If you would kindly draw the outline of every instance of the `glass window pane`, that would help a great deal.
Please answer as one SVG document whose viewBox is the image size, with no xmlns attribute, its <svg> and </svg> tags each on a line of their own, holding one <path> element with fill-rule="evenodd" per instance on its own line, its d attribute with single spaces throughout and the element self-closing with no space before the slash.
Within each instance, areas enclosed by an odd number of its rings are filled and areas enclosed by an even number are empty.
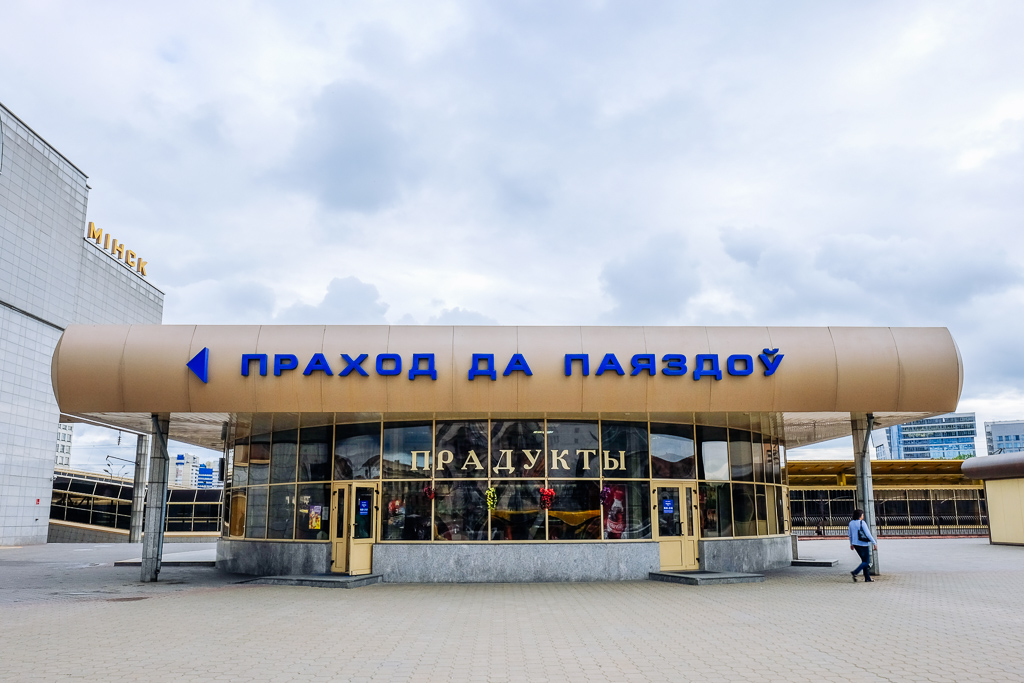
<svg viewBox="0 0 1024 683">
<path fill-rule="evenodd" d="M 680 487 L 676 486 L 661 487 L 656 488 L 656 511 L 660 537 L 678 537 L 684 535 L 681 513 L 681 502 Z"/>
<path fill-rule="evenodd" d="M 729 484 L 709 483 L 700 482 L 699 487 L 699 501 L 701 524 L 701 535 L 705 537 L 729 537 L 733 536 L 731 494 Z"/>
<path fill-rule="evenodd" d="M 752 433 L 752 446 L 754 477 L 754 481 L 759 482 L 765 482 L 765 463 L 768 462 L 770 467 L 770 444 L 767 454 L 761 440 L 762 438 L 760 434 Z"/>
<path fill-rule="evenodd" d="M 296 468 L 298 437 L 298 429 L 275 431 L 272 436 L 271 461 L 271 484 L 294 482 L 296 477 Z"/>
<path fill-rule="evenodd" d="M 457 477 L 476 478 L 486 478 L 488 474 L 488 421 L 458 421 L 456 422 L 437 422 L 435 430 L 437 459 L 434 472 L 436 477 L 449 478 Z"/>
<path fill-rule="evenodd" d="M 268 494 L 268 487 L 264 486 L 251 487 L 247 490 L 246 525 L 246 538 L 266 538 L 266 525 Z"/>
<path fill-rule="evenodd" d="M 488 511 L 486 505 L 485 493 L 487 486 L 487 481 L 461 481 L 455 482 L 438 483 L 435 489 L 434 508 L 435 512 L 434 531 L 434 539 L 440 541 L 487 541 Z"/>
<path fill-rule="evenodd" d="M 335 428 L 334 455 L 334 480 L 373 479 L 380 477 L 380 450 L 381 438 L 380 423 L 367 423 L 363 424 L 338 424 Z"/>
<path fill-rule="evenodd" d="M 769 485 L 765 487 L 766 496 L 767 530 L 767 534 L 779 534 L 778 528 L 776 502 L 776 497 L 778 489 L 775 486 Z"/>
<path fill-rule="evenodd" d="M 244 466 L 248 464 L 249 460 L 249 437 L 247 437 L 236 440 L 232 455 L 233 459 L 233 464 L 236 466 Z"/>
<path fill-rule="evenodd" d="M 768 520 L 767 495 L 765 491 L 765 487 L 757 484 L 755 492 L 757 531 L 758 536 L 763 536 L 768 534 Z"/>
<path fill-rule="evenodd" d="M 573 482 L 552 482 L 551 487 L 555 492 L 555 497 L 551 508 L 548 513 L 548 525 L 549 539 L 553 540 L 572 539 L 570 540 L 601 539 L 601 531 L 600 486 L 598 481 L 583 481 Z"/>
<path fill-rule="evenodd" d="M 695 460 L 694 432 L 692 426 L 686 425 L 652 423 L 650 427 L 650 442 L 652 473 L 653 478 L 684 479 L 694 479 L 696 467 Z"/>
<path fill-rule="evenodd" d="M 367 539 L 373 537 L 373 523 L 375 512 L 375 489 L 367 486 L 355 486 L 354 491 L 354 497 L 355 507 L 353 519 L 353 539 Z"/>
<path fill-rule="evenodd" d="M 540 507 L 540 489 L 543 485 L 543 481 L 518 482 L 514 481 L 501 481 L 491 483 L 496 490 L 497 502 L 495 509 L 491 511 L 491 540 L 542 540 L 546 539 L 544 511 Z"/>
<path fill-rule="evenodd" d="M 754 486 L 750 484 L 734 484 L 732 489 L 733 503 L 734 536 L 757 536 L 755 508 Z"/>
<path fill-rule="evenodd" d="M 729 477 L 729 458 L 726 432 L 725 428 L 697 426 L 696 430 L 699 458 L 698 462 L 700 479 L 727 481 Z"/>
<path fill-rule="evenodd" d="M 544 421 L 493 421 L 491 428 L 491 477 L 544 477 L 546 460 L 544 456 L 545 442 Z"/>
<path fill-rule="evenodd" d="M 392 423 L 383 425 L 383 477 L 392 479 L 429 478 L 431 473 L 430 468 L 433 445 L 433 425 L 429 422 L 417 423 Z M 414 453 L 416 458 L 415 464 L 413 458 Z"/>
<path fill-rule="evenodd" d="M 293 539 L 295 508 L 295 487 L 291 485 L 270 486 L 267 529 L 267 538 L 278 539 Z"/>
<path fill-rule="evenodd" d="M 610 460 L 602 463 L 604 476 L 620 478 L 649 478 L 648 428 L 646 423 L 601 422 L 602 450 Z M 612 460 L 616 461 L 614 468 L 606 467 Z"/>
<path fill-rule="evenodd" d="M 245 487 L 248 483 L 248 467 L 239 467 L 232 470 L 232 484 L 233 488 L 238 488 Z"/>
<path fill-rule="evenodd" d="M 333 427 L 329 426 L 319 426 L 302 428 L 299 435 L 298 476 L 298 481 L 329 481 L 331 477 L 331 446 Z"/>
<path fill-rule="evenodd" d="M 786 526 L 787 503 L 786 490 L 780 487 L 776 487 L 776 510 L 777 532 L 779 534 L 787 533 L 788 530 Z"/>
<path fill-rule="evenodd" d="M 270 446 L 271 435 L 267 433 L 252 436 L 251 441 L 249 455 L 249 476 L 251 485 L 266 484 L 269 480 Z"/>
<path fill-rule="evenodd" d="M 651 538 L 652 531 L 651 524 L 650 490 L 648 482 L 627 482 L 605 481 L 605 486 L 608 490 L 604 496 L 603 517 L 604 538 L 609 539 L 642 539 Z"/>
<path fill-rule="evenodd" d="M 750 432 L 739 430 L 729 429 L 729 453 L 731 476 L 733 481 L 753 481 L 753 467 Z"/>
<path fill-rule="evenodd" d="M 296 539 L 313 540 L 329 540 L 330 506 L 330 484 L 299 484 L 296 500 L 296 512 L 295 535 Z"/>
<path fill-rule="evenodd" d="M 547 446 L 549 457 L 549 469 L 548 476 L 555 478 L 580 478 L 587 477 L 596 478 L 600 476 L 599 439 L 599 430 L 596 422 L 573 422 L 547 421 Z"/>
<path fill-rule="evenodd" d="M 786 459 L 785 448 L 783 444 L 779 443 L 778 446 L 778 462 L 779 468 L 777 481 L 781 484 L 788 485 L 788 476 L 786 466 Z"/>
<path fill-rule="evenodd" d="M 232 491 L 230 502 L 231 506 L 229 535 L 233 537 L 243 537 L 246 527 L 247 496 L 245 489 Z"/>
<path fill-rule="evenodd" d="M 427 497 L 423 490 L 428 484 L 424 482 L 406 482 L 384 481 L 382 485 L 382 498 L 381 511 L 382 519 L 381 540 L 427 541 L 431 540 L 431 502 Z"/>
</svg>

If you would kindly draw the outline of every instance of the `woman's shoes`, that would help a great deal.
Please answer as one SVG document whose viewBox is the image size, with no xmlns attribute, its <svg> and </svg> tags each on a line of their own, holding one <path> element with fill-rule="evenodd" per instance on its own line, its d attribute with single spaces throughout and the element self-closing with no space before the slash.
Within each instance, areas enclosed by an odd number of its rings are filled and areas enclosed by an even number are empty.
<svg viewBox="0 0 1024 683">
<path fill-rule="evenodd" d="M 854 583 L 858 582 L 857 581 L 857 577 L 856 573 L 851 572 L 851 576 L 853 580 Z"/>
</svg>

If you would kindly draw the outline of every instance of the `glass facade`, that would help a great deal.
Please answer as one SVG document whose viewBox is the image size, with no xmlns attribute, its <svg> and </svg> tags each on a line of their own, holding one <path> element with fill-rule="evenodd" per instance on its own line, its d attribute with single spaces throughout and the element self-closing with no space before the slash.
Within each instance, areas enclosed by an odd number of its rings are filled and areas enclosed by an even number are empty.
<svg viewBox="0 0 1024 683">
<path fill-rule="evenodd" d="M 56 473 L 54 478 L 49 519 L 56 521 L 63 521 L 129 531 L 134 486 L 113 481 L 106 481 L 67 474 Z M 180 533 L 217 532 L 221 530 L 222 501 L 222 489 L 169 489 L 167 496 L 165 531 Z"/>
<path fill-rule="evenodd" d="M 256 415 L 239 422 L 233 444 L 223 534 L 236 538 L 329 541 L 326 519 L 333 484 L 371 479 L 380 483 L 380 542 L 498 542 L 630 540 L 652 540 L 652 492 L 660 480 L 695 481 L 698 486 L 698 518 L 689 522 L 705 538 L 770 536 L 786 533 L 784 455 L 777 436 L 757 430 L 677 423 L 615 420 L 494 419 L 420 420 L 328 424 L 330 416 L 297 417 L 317 424 L 297 424 L 296 416 Z M 317 529 L 310 529 L 311 511 L 317 510 Z M 547 502 L 541 490 L 554 493 Z"/>
</svg>

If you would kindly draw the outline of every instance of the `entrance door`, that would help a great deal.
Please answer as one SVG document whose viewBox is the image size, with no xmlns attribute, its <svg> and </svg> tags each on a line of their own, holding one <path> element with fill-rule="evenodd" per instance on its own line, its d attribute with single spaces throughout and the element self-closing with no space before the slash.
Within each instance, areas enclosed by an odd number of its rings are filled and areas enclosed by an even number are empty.
<svg viewBox="0 0 1024 683">
<path fill-rule="evenodd" d="M 694 570 L 698 569 L 697 536 L 695 522 L 697 503 L 696 484 L 688 482 L 658 482 L 653 491 L 656 538 L 659 542 L 661 570 Z"/>
<path fill-rule="evenodd" d="M 372 551 L 377 532 L 377 521 L 379 509 L 379 483 L 347 483 L 335 485 L 332 498 L 332 509 L 335 521 L 332 531 L 332 572 L 352 575 L 369 574 L 372 570 Z"/>
<path fill-rule="evenodd" d="M 348 573 L 352 575 L 369 574 L 372 570 L 372 553 L 375 540 L 379 505 L 379 484 L 369 483 L 365 484 L 352 484 L 352 502 L 349 549 Z"/>
</svg>

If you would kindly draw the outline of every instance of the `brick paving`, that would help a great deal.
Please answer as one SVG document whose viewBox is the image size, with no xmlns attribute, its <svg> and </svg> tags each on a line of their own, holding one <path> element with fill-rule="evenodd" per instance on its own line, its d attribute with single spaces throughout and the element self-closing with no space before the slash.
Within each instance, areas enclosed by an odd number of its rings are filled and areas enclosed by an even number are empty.
<svg viewBox="0 0 1024 683">
<path fill-rule="evenodd" d="M 841 559 L 837 568 L 792 568 L 770 573 L 765 583 L 698 587 L 652 582 L 573 584 L 377 585 L 353 590 L 237 585 L 238 577 L 203 568 L 166 568 L 158 585 L 137 583 L 139 568 L 114 568 L 112 561 L 138 555 L 137 546 L 54 545 L 0 550 L 0 681 L 279 681 L 663 681 L 1024 681 L 1024 547 L 990 546 L 984 538 L 882 541 L 882 575 L 875 584 L 851 583 L 848 572 L 858 561 L 842 540 L 801 541 L 801 556 Z"/>
</svg>

